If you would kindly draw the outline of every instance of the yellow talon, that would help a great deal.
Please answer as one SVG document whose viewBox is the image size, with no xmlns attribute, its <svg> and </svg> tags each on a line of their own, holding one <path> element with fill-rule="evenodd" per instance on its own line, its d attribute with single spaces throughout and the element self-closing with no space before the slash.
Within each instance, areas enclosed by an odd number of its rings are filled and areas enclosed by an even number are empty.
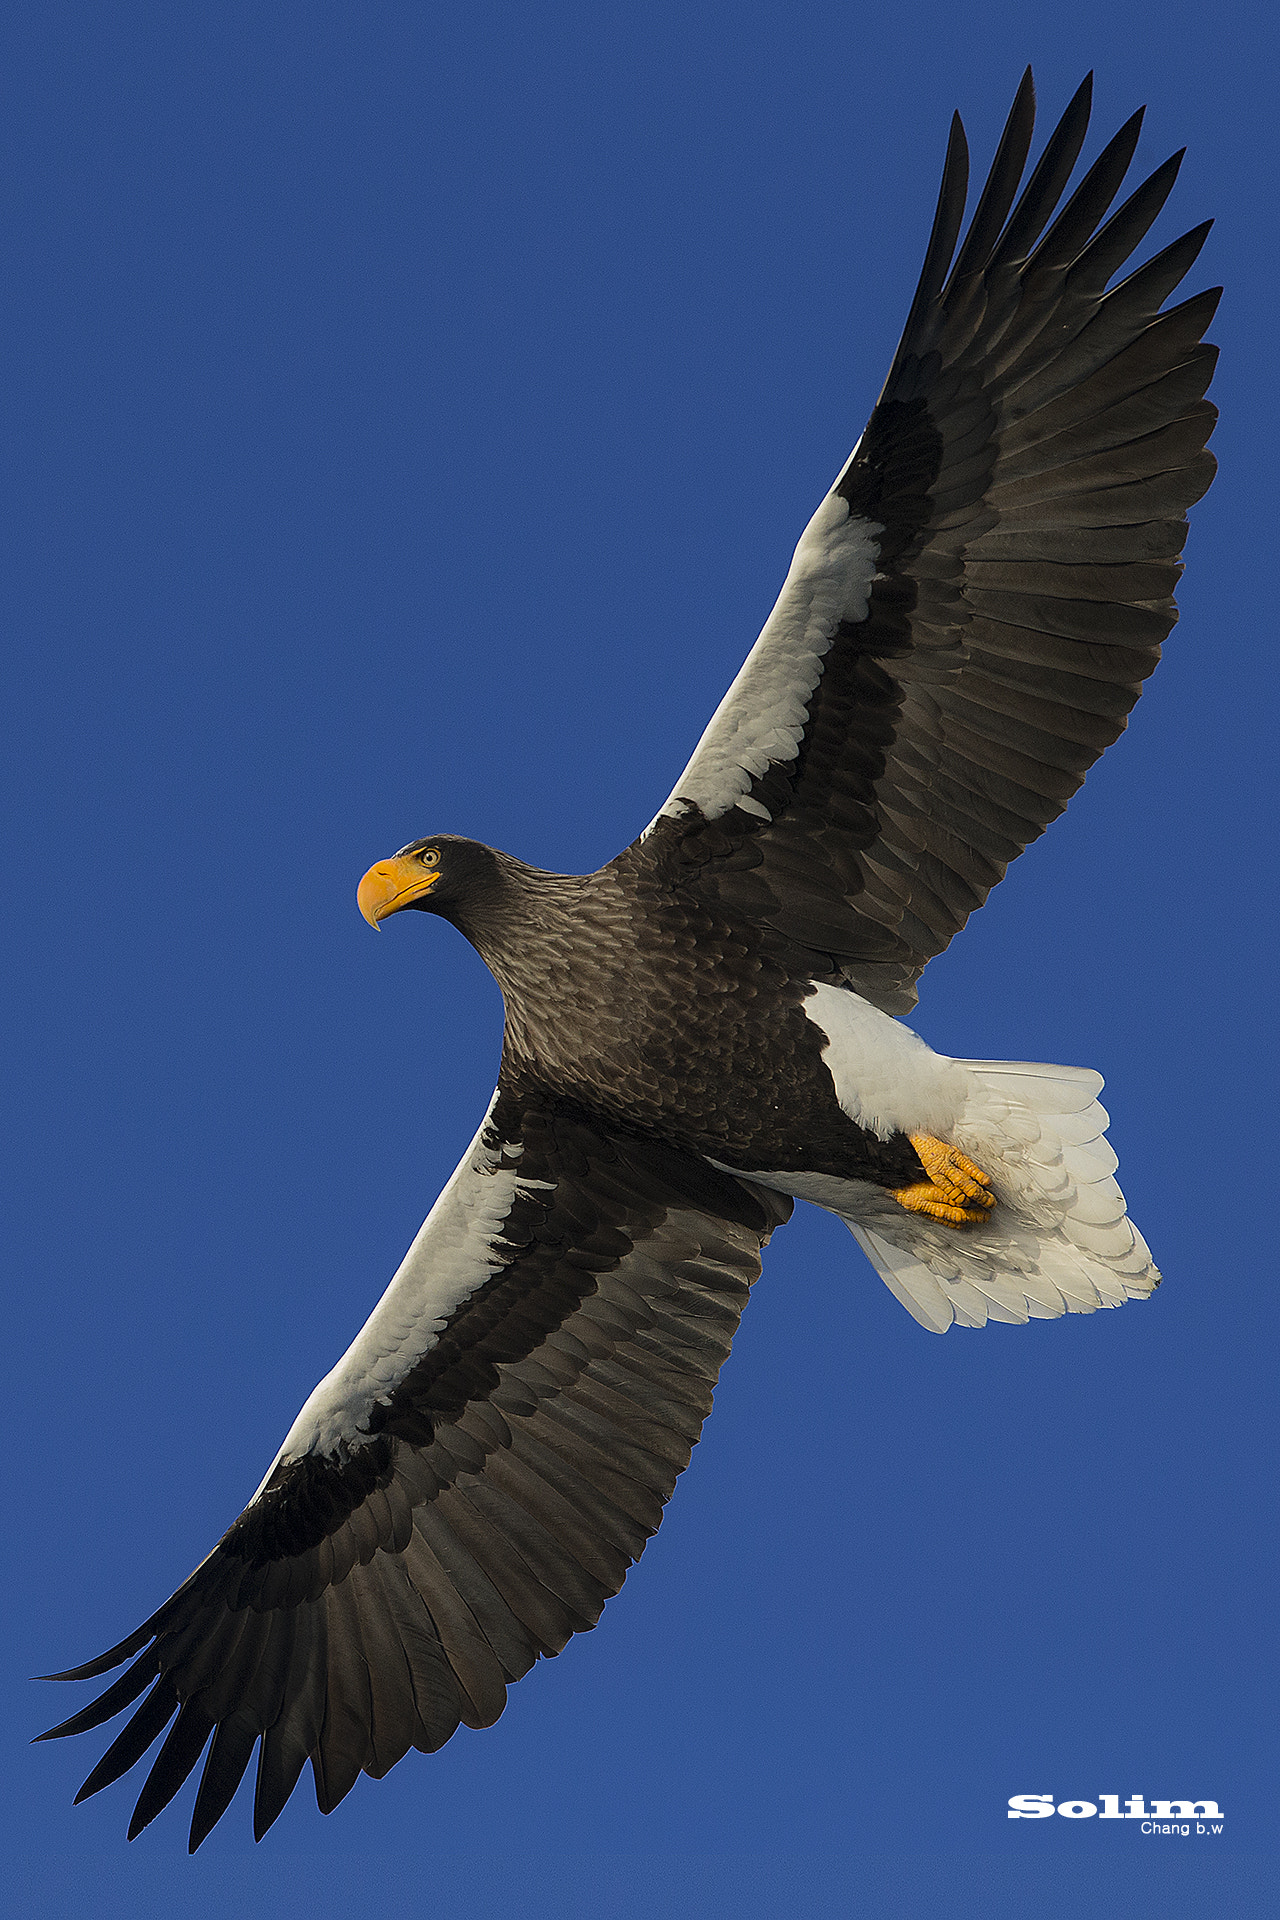
<svg viewBox="0 0 1280 1920">
<path fill-rule="evenodd" d="M 982 1221 L 996 1204 L 989 1177 L 956 1148 L 928 1134 L 913 1134 L 908 1137 L 929 1178 L 901 1189 L 892 1190 L 892 1197 L 907 1210 L 922 1213 L 950 1225 L 961 1226 Z"/>
</svg>

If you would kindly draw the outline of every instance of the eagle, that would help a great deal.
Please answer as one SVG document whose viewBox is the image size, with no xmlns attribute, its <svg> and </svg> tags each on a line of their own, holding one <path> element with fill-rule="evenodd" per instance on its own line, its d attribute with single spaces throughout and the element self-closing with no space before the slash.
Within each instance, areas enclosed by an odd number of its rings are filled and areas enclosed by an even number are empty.
<svg viewBox="0 0 1280 1920">
<path fill-rule="evenodd" d="M 267 1832 L 310 1761 L 320 1810 L 331 1811 L 357 1781 L 500 1716 L 508 1685 L 594 1623 L 653 1533 L 697 1439 L 767 1242 L 801 1198 L 837 1214 L 901 1304 L 930 1331 L 1090 1312 L 1151 1295 L 1160 1277 L 1117 1184 L 1097 1072 L 1075 1067 L 943 1057 L 904 1024 L 922 974 L 1121 732 L 1173 624 L 1187 509 L 1211 483 L 1213 289 L 1167 307 L 1205 241 L 1205 222 L 1119 278 L 1166 202 L 1182 157 L 1175 154 L 1115 206 L 1139 140 L 1140 111 L 1115 134 L 1067 197 L 1089 123 L 1090 81 L 1079 88 L 1025 180 L 1035 109 L 1027 70 L 963 238 L 969 156 L 961 120 L 953 118 L 933 228 L 901 340 L 865 431 L 801 537 L 776 606 L 670 794 L 639 838 L 596 873 L 561 876 L 448 832 L 416 838 L 361 879 L 357 903 L 375 928 L 409 909 L 451 920 L 494 973 L 506 1002 L 501 1072 L 485 1118 L 364 1328 L 306 1402 L 252 1500 L 190 1577 L 132 1634 L 59 1680 L 92 1680 L 129 1663 L 99 1697 L 42 1738 L 82 1733 L 134 1708 L 78 1797 L 117 1781 L 166 1733 L 136 1800 L 130 1839 L 159 1814 L 205 1755 L 189 1833 L 194 1851 L 228 1807 L 257 1748 L 253 1832 Z"/>
</svg>

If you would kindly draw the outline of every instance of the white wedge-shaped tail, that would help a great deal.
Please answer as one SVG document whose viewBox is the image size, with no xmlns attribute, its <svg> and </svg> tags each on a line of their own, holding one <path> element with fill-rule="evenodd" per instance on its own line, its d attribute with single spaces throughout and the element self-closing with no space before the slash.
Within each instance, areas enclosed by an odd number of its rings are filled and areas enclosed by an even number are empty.
<svg viewBox="0 0 1280 1920">
<path fill-rule="evenodd" d="M 989 1218 L 973 1227 L 953 1228 L 904 1210 L 889 1196 L 860 1186 L 855 1204 L 838 1209 L 887 1286 L 921 1325 L 940 1333 L 954 1323 L 975 1328 L 991 1320 L 1018 1322 L 1122 1305 L 1126 1299 L 1149 1297 L 1161 1279 L 1141 1234 L 1127 1216 L 1124 1198 L 1114 1176 L 1117 1159 L 1105 1137 L 1109 1117 L 1097 1098 L 1103 1078 L 1091 1070 L 1042 1063 L 954 1061 L 968 1079 L 967 1099 L 948 1137 L 989 1174 L 998 1204 Z"/>
</svg>

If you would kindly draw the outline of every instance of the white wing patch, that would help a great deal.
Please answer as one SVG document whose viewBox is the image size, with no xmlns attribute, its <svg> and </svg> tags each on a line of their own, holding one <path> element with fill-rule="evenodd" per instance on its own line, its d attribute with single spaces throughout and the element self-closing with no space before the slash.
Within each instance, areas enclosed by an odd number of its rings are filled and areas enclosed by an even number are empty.
<svg viewBox="0 0 1280 1920">
<path fill-rule="evenodd" d="M 456 1309 L 507 1263 L 493 1248 L 519 1190 L 546 1189 L 548 1182 L 519 1181 L 515 1167 L 523 1148 L 507 1144 L 494 1151 L 484 1147 L 481 1139 L 497 1098 L 496 1092 L 480 1129 L 417 1234 L 389 1286 L 347 1352 L 311 1394 L 291 1428 L 263 1483 L 264 1487 L 279 1460 L 333 1450 L 341 1441 L 351 1442 L 366 1428 L 374 1404 L 389 1395 L 419 1359 L 437 1343 L 441 1332 Z"/>
<path fill-rule="evenodd" d="M 967 1077 L 950 1058 L 937 1054 L 911 1029 L 850 990 L 815 982 L 803 1001 L 803 1012 L 824 1036 L 823 1059 L 832 1077 L 840 1107 L 858 1124 L 885 1140 L 896 1132 L 925 1132 L 944 1137 L 958 1120 L 970 1088 Z"/>
<path fill-rule="evenodd" d="M 648 831 L 662 816 L 679 816 L 687 802 L 698 805 L 708 819 L 716 819 L 748 795 L 751 783 L 771 765 L 794 759 L 807 724 L 809 701 L 821 677 L 822 664 L 841 622 L 865 620 L 876 569 L 880 525 L 850 514 L 847 503 L 833 491 L 827 495 L 798 542 L 784 586 L 763 630 L 704 733 L 693 756 Z M 769 817 L 762 803 L 752 802 L 747 810 Z"/>
</svg>

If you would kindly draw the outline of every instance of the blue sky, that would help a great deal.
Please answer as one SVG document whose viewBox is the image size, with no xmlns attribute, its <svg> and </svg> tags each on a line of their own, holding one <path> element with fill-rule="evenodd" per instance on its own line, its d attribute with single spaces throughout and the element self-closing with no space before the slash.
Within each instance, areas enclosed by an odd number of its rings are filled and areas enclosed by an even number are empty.
<svg viewBox="0 0 1280 1920">
<path fill-rule="evenodd" d="M 1044 26 L 1020 6 L 809 6 L 87 6 L 14 6 L 3 25 L 10 790 L 10 1380 L 3 1770 L 18 1911 L 336 1913 L 370 1874 L 476 1913 L 1071 1913 L 1098 1886 L 1136 1915 L 1243 1912 L 1276 1840 L 1273 1107 L 1274 16 L 1260 7 L 1083 3 Z M 664 796 L 770 607 L 797 535 L 859 432 L 884 376 L 920 263 L 953 106 L 983 171 L 1025 60 L 1035 63 L 1043 130 L 1096 66 L 1095 150 L 1139 102 L 1151 103 L 1139 164 L 1191 149 L 1157 240 L 1219 216 L 1191 288 L 1222 280 L 1219 481 L 1194 516 L 1179 626 L 1130 730 L 925 981 L 917 1026 L 944 1051 L 1099 1066 L 1129 1202 L 1168 1277 L 1155 1301 L 1114 1314 L 930 1338 L 888 1296 L 837 1222 L 804 1210 L 773 1246 L 700 1445 L 655 1541 L 598 1628 L 516 1687 L 502 1722 L 358 1787 L 327 1822 L 304 1784 L 256 1854 L 241 1801 L 188 1864 L 188 1799 L 126 1849 L 129 1784 L 71 1808 L 98 1746 L 23 1744 L 70 1705 L 24 1677 L 89 1657 L 154 1609 L 236 1516 L 299 1406 L 371 1307 L 488 1102 L 501 1034 L 497 988 L 451 928 L 412 916 L 372 937 L 353 895 L 369 862 L 428 830 L 464 831 L 550 868 L 591 869 L 632 838 Z M 1217 1842 L 1141 1839 L 1130 1824 L 1007 1821 L 1009 1794 L 1215 1796 L 1228 1816 Z"/>
</svg>

